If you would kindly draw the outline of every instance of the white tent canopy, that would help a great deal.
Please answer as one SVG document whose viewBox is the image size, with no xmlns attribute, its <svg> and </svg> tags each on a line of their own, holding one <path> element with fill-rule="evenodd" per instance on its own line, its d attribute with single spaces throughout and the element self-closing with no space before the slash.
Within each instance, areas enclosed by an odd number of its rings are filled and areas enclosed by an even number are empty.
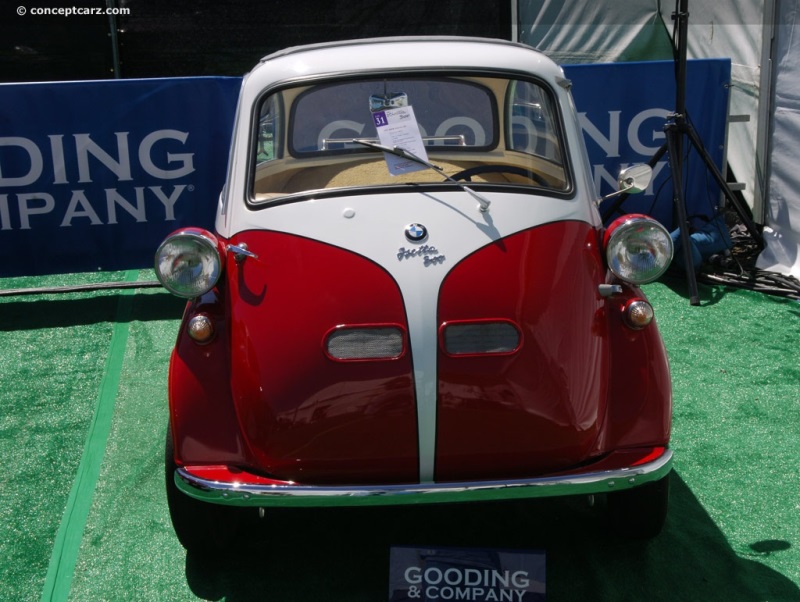
<svg viewBox="0 0 800 602">
<path fill-rule="evenodd" d="M 800 138 L 800 68 L 795 59 L 800 51 L 800 43 L 793 34 L 795 30 L 800 31 L 800 0 L 780 0 L 776 20 L 773 60 L 773 72 L 770 119 L 770 149 L 767 224 L 764 234 L 766 246 L 757 263 L 760 268 L 800 277 L 800 174 L 797 169 L 800 164 L 800 149 L 797 142 Z"/>
<path fill-rule="evenodd" d="M 730 58 L 732 64 L 727 159 L 756 222 L 765 225 L 764 235 L 767 246 L 759 259 L 758 267 L 800 277 L 800 177 L 794 157 L 800 154 L 794 143 L 800 136 L 800 68 L 791 61 L 795 23 L 800 21 L 800 0 L 689 0 L 688 58 Z M 517 10 L 519 41 L 543 51 L 562 64 L 672 59 L 673 14 L 678 8 L 677 0 L 629 0 L 620 3 L 604 0 L 588 3 L 581 0 L 519 0 Z M 631 82 L 631 93 L 647 82 Z"/>
</svg>

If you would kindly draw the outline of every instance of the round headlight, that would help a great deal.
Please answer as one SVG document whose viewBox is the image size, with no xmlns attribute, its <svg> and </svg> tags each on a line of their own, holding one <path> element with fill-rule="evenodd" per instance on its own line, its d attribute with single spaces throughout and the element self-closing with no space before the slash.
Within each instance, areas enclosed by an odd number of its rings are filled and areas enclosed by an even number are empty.
<svg viewBox="0 0 800 602">
<path fill-rule="evenodd" d="M 647 216 L 631 214 L 622 217 L 613 222 L 606 233 L 605 239 L 606 255 L 609 268 L 618 278 L 636 285 L 647 283 L 655 280 L 663 274 L 669 266 L 673 255 L 673 245 L 669 232 L 659 222 Z"/>
<path fill-rule="evenodd" d="M 200 296 L 213 288 L 221 275 L 223 265 L 218 240 L 209 232 L 197 229 L 185 229 L 172 234 L 159 246 L 155 258 L 155 270 L 157 278 L 164 287 L 172 293 L 180 297 L 191 298 Z"/>
</svg>

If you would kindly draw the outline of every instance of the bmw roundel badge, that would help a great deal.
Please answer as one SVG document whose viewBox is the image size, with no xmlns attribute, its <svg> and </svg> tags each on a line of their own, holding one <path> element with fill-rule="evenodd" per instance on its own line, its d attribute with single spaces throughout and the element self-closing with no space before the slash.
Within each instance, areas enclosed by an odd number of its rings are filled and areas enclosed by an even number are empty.
<svg viewBox="0 0 800 602">
<path fill-rule="evenodd" d="M 406 226 L 405 231 L 405 235 L 408 240 L 412 242 L 420 242 L 427 238 L 428 232 L 426 228 L 422 225 L 418 223 L 413 223 Z"/>
</svg>

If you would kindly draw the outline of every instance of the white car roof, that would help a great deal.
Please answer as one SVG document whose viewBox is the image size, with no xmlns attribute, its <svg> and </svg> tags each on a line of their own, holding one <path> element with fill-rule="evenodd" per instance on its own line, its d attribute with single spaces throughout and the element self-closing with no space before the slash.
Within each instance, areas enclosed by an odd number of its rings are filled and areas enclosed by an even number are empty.
<svg viewBox="0 0 800 602">
<path fill-rule="evenodd" d="M 265 56 L 247 76 L 244 87 L 255 92 L 280 82 L 360 72 L 435 70 L 481 70 L 526 73 L 536 75 L 555 84 L 565 82 L 562 69 L 546 56 L 527 45 L 496 39 L 438 36 L 440 37 L 400 37 L 353 40 L 293 47 Z"/>
</svg>

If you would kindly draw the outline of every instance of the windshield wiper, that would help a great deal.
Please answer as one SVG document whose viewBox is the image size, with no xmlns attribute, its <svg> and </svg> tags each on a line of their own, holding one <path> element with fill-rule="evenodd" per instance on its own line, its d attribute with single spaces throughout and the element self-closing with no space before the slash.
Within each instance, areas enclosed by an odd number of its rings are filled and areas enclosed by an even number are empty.
<svg viewBox="0 0 800 602">
<path fill-rule="evenodd" d="M 420 157 L 409 151 L 398 146 L 391 147 L 382 145 L 368 140 L 354 138 L 352 141 L 361 145 L 388 153 L 401 158 L 407 159 L 424 166 L 435 171 L 441 175 L 447 180 L 455 184 L 478 201 L 480 212 L 487 212 L 491 202 L 483 196 L 473 190 L 463 183 L 446 174 L 442 168 Z"/>
</svg>

